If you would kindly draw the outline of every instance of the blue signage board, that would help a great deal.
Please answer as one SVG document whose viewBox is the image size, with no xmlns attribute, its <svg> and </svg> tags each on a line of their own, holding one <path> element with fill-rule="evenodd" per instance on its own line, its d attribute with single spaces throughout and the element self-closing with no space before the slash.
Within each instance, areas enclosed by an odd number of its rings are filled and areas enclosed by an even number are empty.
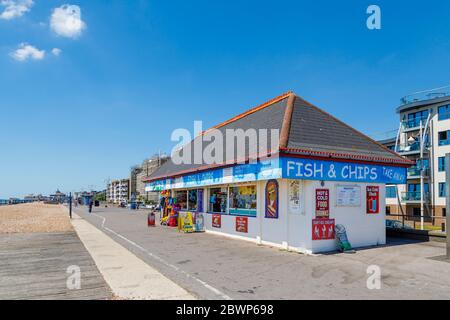
<svg viewBox="0 0 450 320">
<path fill-rule="evenodd" d="M 238 165 L 229 168 L 215 169 L 198 173 L 186 175 L 180 178 L 174 179 L 167 179 L 156 181 L 146 184 L 146 191 L 158 191 L 171 189 L 203 187 L 213 185 L 276 179 L 282 178 L 291 179 L 332 181 L 363 182 L 367 183 L 406 184 L 407 169 L 403 167 L 376 165 L 346 162 L 326 161 L 303 158 L 297 158 L 284 157 L 268 159 L 254 163 Z"/>
<path fill-rule="evenodd" d="M 407 169 L 403 167 L 386 166 L 332 161 L 325 161 L 302 158 L 282 158 L 281 162 L 282 166 L 283 178 L 291 179 L 312 180 L 337 181 L 396 184 L 406 184 Z"/>
<path fill-rule="evenodd" d="M 281 171 L 279 157 L 271 159 L 267 159 L 256 163 L 242 164 L 227 168 L 215 169 L 193 174 L 189 174 L 177 179 L 165 179 L 152 182 L 146 184 L 146 191 L 158 191 L 167 190 L 173 188 L 191 188 L 222 184 L 230 183 L 247 182 L 281 178 Z"/>
</svg>

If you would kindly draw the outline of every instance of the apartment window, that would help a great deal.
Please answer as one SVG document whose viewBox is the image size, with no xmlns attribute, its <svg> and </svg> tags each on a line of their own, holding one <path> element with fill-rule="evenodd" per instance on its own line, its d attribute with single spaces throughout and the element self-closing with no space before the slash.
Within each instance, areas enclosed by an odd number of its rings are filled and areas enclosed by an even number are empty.
<svg viewBox="0 0 450 320">
<path fill-rule="evenodd" d="M 428 110 L 424 110 L 417 112 L 408 114 L 407 116 L 407 120 L 405 121 L 405 125 L 408 129 L 409 128 L 419 127 L 422 120 L 422 124 L 425 125 L 425 121 L 427 120 L 429 112 Z"/>
<path fill-rule="evenodd" d="M 441 131 L 443 132 L 439 132 L 438 137 L 439 141 L 439 145 L 441 146 L 445 145 L 449 145 L 450 143 L 450 138 L 449 140 L 450 134 L 449 136 L 449 131 Z"/>
<path fill-rule="evenodd" d="M 446 183 L 439 183 L 439 197 L 445 197 L 446 195 Z"/>
<path fill-rule="evenodd" d="M 214 213 L 226 213 L 227 205 L 227 188 L 212 188 L 210 189 L 209 190 L 209 212 Z"/>
<path fill-rule="evenodd" d="M 386 198 L 392 199 L 397 197 L 396 192 L 396 187 L 394 186 L 387 186 L 386 189 Z"/>
<path fill-rule="evenodd" d="M 391 210 L 390 206 L 386 206 L 386 215 L 390 215 L 391 214 Z"/>
<path fill-rule="evenodd" d="M 444 172 L 445 170 L 445 157 L 439 157 L 438 160 L 438 171 L 440 172 Z"/>
<path fill-rule="evenodd" d="M 450 105 L 446 105 L 438 108 L 438 119 L 439 121 L 449 119 L 450 117 Z"/>
<path fill-rule="evenodd" d="M 443 208 L 442 211 L 442 216 L 445 217 L 446 217 L 446 208 Z"/>
</svg>

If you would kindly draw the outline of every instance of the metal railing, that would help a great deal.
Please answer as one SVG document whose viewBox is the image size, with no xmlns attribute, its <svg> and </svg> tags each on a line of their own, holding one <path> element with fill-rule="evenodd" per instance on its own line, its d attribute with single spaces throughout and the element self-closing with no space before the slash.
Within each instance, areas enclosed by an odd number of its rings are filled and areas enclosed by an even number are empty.
<svg viewBox="0 0 450 320">
<path fill-rule="evenodd" d="M 403 192 L 402 191 L 401 196 L 402 201 L 421 201 L 421 192 Z M 430 199 L 430 193 L 428 192 L 424 192 L 423 198 L 425 202 L 426 201 Z"/>
<path fill-rule="evenodd" d="M 420 117 L 422 118 L 417 118 L 404 120 L 401 122 L 404 129 L 406 129 L 419 128 L 421 124 L 424 125 L 425 125 L 426 121 L 427 121 L 428 117 Z"/>
<path fill-rule="evenodd" d="M 433 89 L 421 91 L 405 96 L 401 98 L 401 104 L 404 105 L 412 103 L 438 98 L 448 96 L 450 95 L 450 85 L 446 85 L 448 86 L 445 86 Z"/>
<path fill-rule="evenodd" d="M 400 152 L 405 152 L 420 151 L 420 143 L 417 141 L 410 144 L 409 143 L 403 144 L 399 144 L 397 147 L 397 151 Z"/>
<path fill-rule="evenodd" d="M 429 175 L 429 168 L 423 168 L 423 169 L 419 166 L 413 166 L 407 169 L 408 178 L 409 177 L 413 177 L 422 175 L 421 174 L 421 170 L 422 172 L 424 177 L 430 176 Z"/>
<path fill-rule="evenodd" d="M 424 222 L 424 226 L 423 230 L 442 232 L 446 232 L 446 217 L 441 216 L 429 215 L 423 215 L 425 216 L 417 215 L 412 215 L 392 214 L 386 213 L 386 224 L 388 228 L 390 227 L 396 229 L 408 229 L 421 230 L 421 221 L 423 217 Z"/>
</svg>

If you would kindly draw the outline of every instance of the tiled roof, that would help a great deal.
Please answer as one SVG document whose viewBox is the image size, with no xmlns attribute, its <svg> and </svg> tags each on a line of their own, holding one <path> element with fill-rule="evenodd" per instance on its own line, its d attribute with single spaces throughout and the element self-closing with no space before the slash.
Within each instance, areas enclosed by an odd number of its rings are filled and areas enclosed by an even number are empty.
<svg viewBox="0 0 450 320">
<path fill-rule="evenodd" d="M 225 134 L 226 129 L 269 129 L 268 141 L 270 141 L 270 129 L 278 129 L 280 133 L 279 150 L 274 150 L 274 153 L 304 157 L 310 157 L 325 158 L 333 160 L 346 160 L 388 164 L 392 165 L 409 166 L 412 162 L 402 157 L 320 109 L 292 93 L 289 92 L 247 111 L 208 130 L 188 144 L 183 150 L 194 150 L 195 140 L 208 138 L 214 128 Z M 204 163 L 194 164 L 193 158 L 190 164 L 175 164 L 171 159 L 143 181 L 151 181 L 229 165 L 225 163 L 226 155 L 226 148 L 224 148 L 224 162 L 212 165 Z M 258 154 L 258 146 L 245 144 L 246 155 L 257 156 L 261 158 L 267 157 L 267 154 Z M 234 159 L 239 162 L 243 159 Z"/>
</svg>

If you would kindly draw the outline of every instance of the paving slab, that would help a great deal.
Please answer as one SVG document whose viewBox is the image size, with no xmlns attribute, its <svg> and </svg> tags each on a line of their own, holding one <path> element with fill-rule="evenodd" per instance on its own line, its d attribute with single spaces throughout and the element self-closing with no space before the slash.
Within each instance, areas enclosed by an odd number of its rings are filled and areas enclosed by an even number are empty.
<svg viewBox="0 0 450 320">
<path fill-rule="evenodd" d="M 234 299 L 450 299 L 450 264 L 430 258 L 444 254 L 445 248 L 443 243 L 389 239 L 388 245 L 357 250 L 355 254 L 331 254 L 315 256 L 308 256 L 211 234 L 183 234 L 172 228 L 158 226 L 154 228 L 147 228 L 145 211 L 134 211 L 118 208 L 95 208 L 93 214 L 89 214 L 80 207 L 77 212 L 100 230 L 170 279 L 202 299 L 223 299 L 227 297 Z M 381 289 L 369 289 L 366 284 L 369 277 L 368 268 L 375 265 L 381 269 Z"/>
<path fill-rule="evenodd" d="M 79 216 L 75 214 L 72 223 L 77 233 L 94 260 L 98 268 L 116 296 L 125 299 L 140 299 L 185 300 L 196 299 L 193 295 L 166 277 L 125 248 L 113 240 L 104 233 Z"/>
</svg>

